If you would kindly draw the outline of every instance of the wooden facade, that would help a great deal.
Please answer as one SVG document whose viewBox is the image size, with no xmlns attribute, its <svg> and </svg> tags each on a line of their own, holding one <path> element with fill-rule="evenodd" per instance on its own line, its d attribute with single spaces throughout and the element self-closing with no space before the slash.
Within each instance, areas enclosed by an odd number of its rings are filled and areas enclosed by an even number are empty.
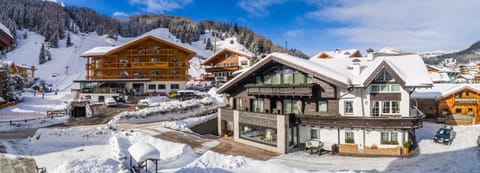
<svg viewBox="0 0 480 173">
<path fill-rule="evenodd" d="M 205 60 L 202 64 L 205 68 L 206 73 L 205 79 L 210 81 L 214 81 L 219 79 L 223 79 L 225 83 L 226 82 L 234 77 L 233 72 L 250 66 L 252 62 L 253 58 L 252 56 L 244 52 L 239 51 L 228 48 L 225 48 L 214 54 Z"/>
<path fill-rule="evenodd" d="M 435 99 L 434 98 L 428 99 L 417 99 L 419 109 L 424 112 L 427 118 L 436 118 L 442 121 L 449 120 L 459 119 L 463 120 L 468 121 L 468 124 L 476 124 L 480 123 L 480 119 L 479 115 L 480 111 L 480 91 L 476 89 L 469 87 L 462 87 L 452 92 L 446 94 Z"/>
<path fill-rule="evenodd" d="M 196 53 L 190 50 L 150 35 L 148 35 L 109 51 L 107 53 L 100 55 L 84 56 L 87 60 L 86 69 L 87 73 L 86 80 L 121 79 L 149 79 L 152 81 L 188 81 L 188 75 L 189 61 Z"/>
</svg>

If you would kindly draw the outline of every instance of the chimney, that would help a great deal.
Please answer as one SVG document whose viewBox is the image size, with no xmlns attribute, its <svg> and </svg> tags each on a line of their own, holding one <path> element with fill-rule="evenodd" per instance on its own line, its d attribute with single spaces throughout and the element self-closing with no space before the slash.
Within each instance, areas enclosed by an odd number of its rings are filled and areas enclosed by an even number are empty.
<svg viewBox="0 0 480 173">
<path fill-rule="evenodd" d="M 337 48 L 335 51 L 336 54 L 339 54 L 340 52 L 339 48 L 338 50 Z"/>
<path fill-rule="evenodd" d="M 361 72 L 360 68 L 361 62 L 360 60 L 356 58 L 357 59 L 352 60 L 353 68 L 352 67 L 352 72 L 354 76 L 360 76 L 360 70 Z"/>
<path fill-rule="evenodd" d="M 373 56 L 374 50 L 370 48 L 368 49 L 367 50 L 367 60 L 370 61 L 374 60 L 374 54 Z"/>
</svg>

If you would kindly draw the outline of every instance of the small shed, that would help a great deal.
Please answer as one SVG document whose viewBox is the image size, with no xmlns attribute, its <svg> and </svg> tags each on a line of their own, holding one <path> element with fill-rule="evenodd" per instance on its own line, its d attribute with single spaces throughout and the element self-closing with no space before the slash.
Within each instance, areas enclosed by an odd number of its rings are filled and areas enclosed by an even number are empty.
<svg viewBox="0 0 480 173">
<path fill-rule="evenodd" d="M 140 169 L 144 167 L 146 171 L 147 169 L 147 161 L 149 160 L 155 163 L 155 172 L 158 172 L 158 162 L 160 159 L 160 153 L 156 148 L 151 145 L 147 143 L 139 142 L 140 143 L 136 143 L 129 147 L 128 151 L 130 156 L 130 170 L 133 172 L 140 172 Z M 136 164 L 133 163 L 134 160 Z"/>
</svg>

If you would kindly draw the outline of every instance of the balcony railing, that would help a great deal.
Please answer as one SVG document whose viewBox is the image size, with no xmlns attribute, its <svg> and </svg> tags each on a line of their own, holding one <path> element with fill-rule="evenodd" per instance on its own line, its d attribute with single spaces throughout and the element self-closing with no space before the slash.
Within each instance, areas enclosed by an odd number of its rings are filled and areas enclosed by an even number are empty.
<svg viewBox="0 0 480 173">
<path fill-rule="evenodd" d="M 240 69 L 240 67 L 238 66 L 232 66 L 230 67 L 214 67 L 206 68 L 206 72 L 223 72 L 236 71 Z"/>
<path fill-rule="evenodd" d="M 477 104 L 477 98 L 455 98 L 454 101 L 455 104 Z"/>
<path fill-rule="evenodd" d="M 423 122 L 421 117 L 394 117 L 396 118 L 390 117 L 362 117 L 340 116 L 317 116 L 301 115 L 296 116 L 299 118 L 300 124 L 305 125 L 328 127 L 351 128 L 388 128 L 407 129 L 418 128 L 422 127 Z"/>
<path fill-rule="evenodd" d="M 87 76 L 87 79 L 91 80 L 92 79 L 143 79 L 147 78 L 153 81 L 182 81 L 187 80 L 187 75 L 150 75 L 152 76 L 144 75 L 103 75 L 99 76 Z"/>
<path fill-rule="evenodd" d="M 305 84 L 303 85 L 244 85 L 247 89 L 248 93 L 248 95 L 257 95 L 276 96 L 313 96 L 313 90 L 312 92 L 313 84 Z"/>
</svg>

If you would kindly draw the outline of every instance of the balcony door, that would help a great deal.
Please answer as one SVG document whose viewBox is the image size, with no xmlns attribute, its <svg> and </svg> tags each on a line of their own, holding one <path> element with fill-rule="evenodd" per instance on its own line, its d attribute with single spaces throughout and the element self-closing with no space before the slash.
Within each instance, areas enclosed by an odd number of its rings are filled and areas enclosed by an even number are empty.
<svg viewBox="0 0 480 173">
<path fill-rule="evenodd" d="M 375 117 L 378 117 L 380 114 L 380 102 L 378 101 L 373 101 L 372 104 L 371 115 Z"/>
</svg>

